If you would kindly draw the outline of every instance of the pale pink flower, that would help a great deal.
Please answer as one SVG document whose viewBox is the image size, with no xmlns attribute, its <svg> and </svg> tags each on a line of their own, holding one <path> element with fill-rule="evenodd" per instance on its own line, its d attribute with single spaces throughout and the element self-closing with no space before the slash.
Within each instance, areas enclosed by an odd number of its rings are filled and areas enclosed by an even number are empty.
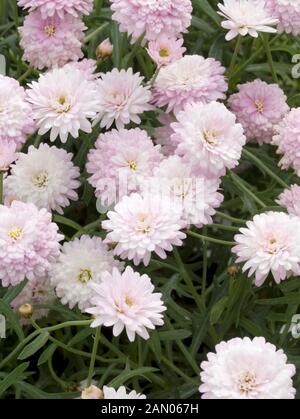
<svg viewBox="0 0 300 419">
<path fill-rule="evenodd" d="M 16 150 L 16 145 L 14 142 L 10 142 L 6 140 L 0 140 L 0 172 L 4 172 L 8 170 L 11 164 L 15 161 L 17 157 Z"/>
<path fill-rule="evenodd" d="M 174 37 L 170 38 L 163 34 L 156 39 L 157 40 L 150 41 L 148 45 L 147 52 L 158 67 L 169 64 L 178 60 L 182 57 L 186 50 L 183 46 L 183 42 L 184 42 L 183 38 L 178 39 Z"/>
<path fill-rule="evenodd" d="M 167 112 L 173 111 L 176 113 L 184 108 L 187 103 L 196 102 L 202 102 L 207 103 L 214 100 L 225 99 L 224 93 L 227 89 L 227 84 L 224 76 L 225 68 L 221 66 L 220 62 L 212 58 L 205 59 L 204 57 L 197 55 L 187 55 L 173 63 L 161 68 L 158 74 L 153 87 L 153 103 L 160 107 L 167 106 Z"/>
<path fill-rule="evenodd" d="M 39 208 L 45 208 L 49 211 L 54 210 L 63 215 L 63 208 L 70 206 L 70 200 L 74 201 L 78 200 L 78 195 L 76 191 L 80 185 L 79 179 L 80 173 L 79 168 L 74 166 L 72 162 L 73 155 L 55 146 L 51 147 L 47 144 L 42 144 L 37 148 L 30 146 L 27 153 L 19 153 L 17 162 L 12 167 L 10 175 L 5 180 L 5 195 L 10 196 L 14 196 L 21 201 L 35 204 Z"/>
<path fill-rule="evenodd" d="M 17 313 L 20 307 L 25 304 L 29 304 L 32 306 L 33 312 L 31 316 L 32 319 L 37 320 L 41 319 L 48 316 L 49 310 L 48 308 L 42 308 L 38 306 L 45 305 L 50 305 L 54 303 L 56 299 L 55 293 L 53 288 L 50 283 L 48 277 L 43 278 L 39 278 L 33 281 L 29 281 L 25 286 L 18 296 L 11 302 L 11 306 Z M 27 324 L 31 322 L 25 319 L 21 319 L 21 324 Z"/>
<path fill-rule="evenodd" d="M 223 341 L 216 346 L 215 351 L 207 354 L 207 361 L 202 362 L 201 367 L 202 371 L 200 375 L 202 384 L 199 388 L 203 399 L 294 399 L 296 392 L 292 379 L 296 372 L 296 368 L 293 364 L 289 364 L 287 357 L 281 348 L 278 350 L 273 344 L 266 342 L 265 337 L 256 337 L 252 340 L 248 337 L 242 338 L 235 338 L 228 341 Z"/>
<path fill-rule="evenodd" d="M 82 74 L 86 80 L 91 81 L 95 80 L 99 77 L 99 73 L 96 73 L 97 68 L 97 64 L 96 60 L 92 59 L 82 59 L 84 60 L 70 62 L 63 67 L 65 68 L 63 69 L 72 71 L 75 69 L 79 70 Z"/>
<path fill-rule="evenodd" d="M 261 286 L 271 272 L 274 279 L 277 284 L 284 280 L 292 275 L 298 276 L 300 273 L 300 218 L 280 212 L 268 212 L 254 216 L 253 220 L 246 223 L 247 227 L 240 229 L 240 234 L 235 236 L 236 245 L 232 250 L 237 256 L 237 263 L 243 263 L 243 272 L 248 271 L 248 276 L 256 275 L 254 281 L 256 286 Z"/>
<path fill-rule="evenodd" d="M 287 209 L 288 213 L 300 217 L 300 186 L 296 185 L 291 185 L 290 189 L 285 189 L 283 193 L 279 196 L 276 202 L 283 207 Z"/>
<path fill-rule="evenodd" d="M 60 246 L 59 242 L 63 239 L 62 235 L 58 234 L 58 226 L 51 222 L 51 214 L 45 209 L 39 210 L 35 205 L 14 201 L 10 207 L 0 206 L 0 278 L 4 287 L 11 285 L 14 286 L 26 278 L 30 281 L 38 280 L 41 278 L 46 277 L 51 265 L 59 255 Z"/>
<path fill-rule="evenodd" d="M 113 19 L 119 23 L 121 32 L 127 32 L 132 38 L 133 43 L 145 33 L 145 40 L 154 40 L 162 33 L 168 36 L 176 36 L 186 32 L 191 23 L 192 13 L 192 0 L 111 0 L 111 8 L 113 11 Z"/>
<path fill-rule="evenodd" d="M 215 174 L 217 176 L 225 174 L 226 169 L 231 169 L 237 166 L 242 153 L 242 149 L 246 141 L 243 131 L 242 125 L 237 123 L 235 115 L 228 110 L 223 104 L 216 102 L 212 102 L 208 104 L 194 103 L 189 105 L 181 112 L 177 116 L 178 122 L 173 123 L 172 128 L 174 132 L 172 139 L 178 143 L 177 154 L 182 156 L 196 164 L 207 173 Z"/>
<path fill-rule="evenodd" d="M 289 34 L 291 33 L 296 36 L 300 34 L 300 5 L 299 0 L 266 0 L 266 4 L 270 14 L 279 20 L 278 26 L 277 28 L 280 33 L 285 32 Z"/>
<path fill-rule="evenodd" d="M 174 132 L 171 126 L 174 121 L 176 121 L 175 117 L 171 114 L 165 113 L 159 114 L 158 120 L 161 126 L 155 129 L 154 133 L 155 141 L 156 143 L 162 146 L 162 153 L 166 156 L 170 156 L 174 154 L 178 145 L 178 143 L 172 140 L 172 136 Z"/>
<path fill-rule="evenodd" d="M 62 19 L 57 15 L 43 19 L 39 10 L 37 10 L 25 17 L 23 26 L 18 29 L 21 37 L 20 44 L 24 51 L 24 60 L 30 63 L 30 65 L 38 69 L 51 68 L 57 66 L 62 66 L 69 61 L 76 61 L 83 57 L 81 49 L 84 38 L 84 31 L 87 29 L 81 19 L 68 14 Z"/>
<path fill-rule="evenodd" d="M 91 386 L 82 390 L 80 399 L 102 399 L 104 398 L 104 394 L 103 391 L 94 385 L 91 385 Z"/>
<path fill-rule="evenodd" d="M 32 116 L 32 107 L 26 100 L 26 94 L 24 88 L 20 86 L 19 82 L 12 78 L 0 75 L 0 89 L 1 93 L 0 98 L 0 142 L 7 141 L 16 145 L 17 149 L 20 149 L 23 143 L 25 142 L 28 135 L 34 133 L 35 127 Z"/>
<path fill-rule="evenodd" d="M 104 395 L 104 399 L 146 399 L 146 396 L 142 394 L 138 393 L 134 390 L 130 392 L 127 395 L 126 388 L 123 386 L 119 387 L 116 391 L 113 387 L 109 387 L 105 386 L 103 388 Z"/>
<path fill-rule="evenodd" d="M 96 196 L 101 199 L 104 206 L 104 201 L 108 206 L 116 202 L 125 195 L 139 190 L 139 185 L 142 178 L 151 176 L 154 168 L 158 165 L 162 158 L 159 145 L 155 146 L 146 131 L 137 128 L 129 130 L 123 129 L 119 131 L 115 130 L 100 135 L 96 143 L 95 148 L 90 151 L 86 167 L 88 173 L 92 175 L 88 180 L 91 185 L 96 189 Z M 123 190 L 121 187 L 126 182 L 127 188 Z M 111 190 L 106 189 L 111 186 Z"/>
<path fill-rule="evenodd" d="M 96 50 L 96 55 L 98 59 L 104 59 L 112 56 L 113 52 L 113 48 L 114 48 L 109 38 L 107 38 L 99 44 Z"/>
<path fill-rule="evenodd" d="M 100 104 L 97 91 L 96 82 L 86 80 L 82 75 L 81 71 L 76 69 L 71 71 L 63 67 L 60 69 L 53 69 L 45 74 L 41 74 L 38 81 L 33 81 L 29 86 L 27 93 L 28 101 L 32 104 L 33 110 L 33 117 L 38 127 L 40 136 L 50 131 L 50 141 L 54 141 L 59 135 L 62 142 L 66 142 L 70 133 L 74 138 L 78 138 L 80 129 L 87 133 L 92 133 L 92 126 L 91 121 L 96 117 Z"/>
<path fill-rule="evenodd" d="M 97 121 L 101 121 L 100 124 L 101 128 L 110 128 L 115 121 L 117 129 L 121 129 L 131 122 L 138 124 L 142 123 L 139 115 L 146 111 L 153 109 L 149 103 L 151 99 L 151 94 L 148 86 L 143 87 L 142 83 L 144 78 L 140 76 L 140 73 L 133 73 L 132 68 L 119 70 L 115 68 L 110 72 L 102 73 L 98 83 L 98 92 L 100 103 L 100 109 Z"/>
<path fill-rule="evenodd" d="M 70 14 L 76 17 L 83 15 L 81 14 L 88 15 L 92 11 L 93 5 L 93 0 L 18 0 L 18 4 L 19 6 L 29 10 L 31 12 L 37 9 L 41 12 L 42 19 L 46 19 L 48 17 L 53 17 L 56 13 L 59 17 L 64 18 L 66 14 Z"/>
<path fill-rule="evenodd" d="M 94 291 L 95 295 L 92 299 L 93 307 L 85 310 L 94 316 L 94 320 L 90 327 L 98 327 L 102 325 L 109 327 L 113 326 L 113 336 L 119 336 L 125 328 L 128 338 L 132 342 L 135 340 L 136 334 L 147 340 L 150 337 L 147 329 L 155 330 L 155 326 L 162 326 L 164 323 L 162 314 L 166 309 L 161 298 L 163 294 L 154 292 L 154 287 L 148 275 L 141 275 L 128 266 L 122 275 L 115 267 L 112 273 L 107 272 L 103 274 L 101 285 L 92 283 L 91 287 Z"/>
<path fill-rule="evenodd" d="M 136 266 L 142 262 L 147 266 L 149 264 L 152 252 L 156 253 L 159 257 L 165 259 L 167 256 L 166 251 L 172 251 L 174 246 L 181 246 L 183 241 L 187 236 L 180 230 L 184 227 L 181 219 L 182 213 L 180 208 L 170 206 L 170 201 L 161 196 L 150 194 L 143 196 L 136 194 L 132 194 L 129 196 L 125 196 L 115 207 L 114 211 L 109 211 L 107 215 L 109 219 L 102 223 L 103 228 L 109 232 L 105 241 L 107 243 L 117 243 L 114 249 L 114 254 L 122 258 L 132 260 Z"/>
<path fill-rule="evenodd" d="M 260 80 L 246 83 L 242 85 L 238 85 L 239 92 L 230 96 L 228 103 L 231 110 L 237 117 L 238 122 L 242 124 L 245 131 L 246 136 L 248 140 L 256 140 L 259 144 L 266 143 L 270 143 L 274 134 L 274 128 L 282 119 L 289 110 L 286 97 L 282 89 L 276 84 L 268 84 Z"/>
<path fill-rule="evenodd" d="M 220 15 L 226 19 L 226 20 L 221 23 L 222 27 L 229 30 L 226 36 L 226 40 L 229 41 L 239 35 L 244 36 L 249 35 L 256 38 L 259 32 L 264 32 L 273 33 L 277 32 L 273 26 L 277 24 L 278 20 L 271 14 L 268 11 L 264 0 L 223 0 L 224 4 L 220 3 L 218 5 Z"/>
<path fill-rule="evenodd" d="M 296 108 L 291 110 L 279 124 L 275 128 L 275 134 L 273 137 L 272 144 L 278 146 L 277 153 L 283 155 L 279 163 L 280 167 L 284 169 L 292 168 L 299 177 L 300 175 L 300 108 Z"/>
</svg>

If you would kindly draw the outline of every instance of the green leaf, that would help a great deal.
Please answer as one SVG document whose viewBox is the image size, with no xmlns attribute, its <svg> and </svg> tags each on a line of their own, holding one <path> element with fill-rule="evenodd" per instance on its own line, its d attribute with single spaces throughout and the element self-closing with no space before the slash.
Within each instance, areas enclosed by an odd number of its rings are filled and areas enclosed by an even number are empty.
<svg viewBox="0 0 300 419">
<path fill-rule="evenodd" d="M 218 321 L 225 310 L 226 309 L 229 298 L 228 296 L 225 296 L 221 298 L 213 307 L 210 314 L 210 321 L 211 325 L 214 325 L 218 323 Z"/>
<path fill-rule="evenodd" d="M 28 358 L 34 354 L 45 345 L 49 338 L 49 333 L 47 332 L 43 332 L 24 348 L 18 357 L 19 360 L 23 360 Z"/>
<path fill-rule="evenodd" d="M 11 386 L 19 382 L 21 379 L 25 370 L 26 370 L 29 365 L 29 362 L 25 362 L 27 363 L 23 363 L 17 367 L 3 379 L 0 383 L 0 396 Z"/>
<path fill-rule="evenodd" d="M 8 304 L 10 304 L 21 292 L 26 285 L 28 281 L 27 282 L 27 278 L 17 285 L 17 286 L 9 288 L 5 295 L 4 294 L 3 301 L 4 301 Z"/>
<path fill-rule="evenodd" d="M 150 367 L 143 367 L 138 369 L 130 371 L 125 371 L 118 376 L 109 383 L 109 386 L 116 388 L 118 388 L 129 380 L 136 377 L 142 377 L 147 379 L 150 381 L 152 381 L 145 376 L 147 375 L 145 374 L 160 371 L 156 368 Z"/>
<path fill-rule="evenodd" d="M 220 20 L 221 20 L 219 16 L 215 10 L 209 3 L 207 0 L 194 0 L 193 2 L 195 5 L 197 7 L 210 17 L 219 27 L 220 24 Z"/>
<path fill-rule="evenodd" d="M 11 308 L 4 300 L 0 300 L 0 313 L 3 314 L 8 321 L 11 326 L 16 333 L 21 342 L 24 338 L 24 334 L 21 326 L 20 323 L 19 317 L 17 315 Z"/>
<path fill-rule="evenodd" d="M 38 361 L 38 366 L 39 366 L 45 363 L 52 357 L 54 353 L 57 348 L 57 345 L 54 343 L 53 343 L 47 347 L 43 352 L 39 358 Z"/>
<path fill-rule="evenodd" d="M 178 330 L 174 330 L 164 331 L 158 332 L 158 335 L 161 341 L 183 340 L 193 335 L 192 334 L 192 332 L 188 330 L 180 329 L 176 329 Z"/>
</svg>

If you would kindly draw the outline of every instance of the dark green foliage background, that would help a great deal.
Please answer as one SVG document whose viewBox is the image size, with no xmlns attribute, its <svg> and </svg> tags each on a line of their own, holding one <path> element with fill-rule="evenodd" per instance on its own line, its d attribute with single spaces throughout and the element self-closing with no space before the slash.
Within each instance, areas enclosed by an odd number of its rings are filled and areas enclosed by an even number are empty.
<svg viewBox="0 0 300 419">
<path fill-rule="evenodd" d="M 293 339 L 288 331 L 292 316 L 300 312 L 300 278 L 292 278 L 277 286 L 270 278 L 259 290 L 238 269 L 235 275 L 230 275 L 227 268 L 235 263 L 228 246 L 213 241 L 231 242 L 238 228 L 255 214 L 271 209 L 280 210 L 273 201 L 283 189 L 283 181 L 289 184 L 300 182 L 291 172 L 283 172 L 278 169 L 278 159 L 272 146 L 257 147 L 251 143 L 245 148 L 260 160 L 255 161 L 244 154 L 236 174 L 229 173 L 224 177 L 222 185 L 225 201 L 215 219 L 215 226 L 209 226 L 200 231 L 193 231 L 210 239 L 189 236 L 184 247 L 163 262 L 154 257 L 148 268 L 139 267 L 139 271 L 148 273 L 163 296 L 168 309 L 165 319 L 165 326 L 152 333 L 149 341 L 138 340 L 130 345 L 125 335 L 114 339 L 110 329 L 103 329 L 96 364 L 96 378 L 100 385 L 109 384 L 117 387 L 124 384 L 131 389 L 144 392 L 149 398 L 198 398 L 200 363 L 219 341 L 239 336 L 262 336 L 287 352 L 290 361 L 300 368 L 300 340 Z M 57 330 L 50 327 L 66 322 L 89 320 L 77 310 L 72 311 L 58 303 L 51 307 L 49 318 L 38 323 L 43 331 L 35 331 L 31 326 L 21 327 L 18 318 L 9 308 L 9 303 L 20 290 L 22 285 L 13 290 L 0 289 L 0 312 L 7 316 L 7 339 L 0 340 L 0 398 L 70 398 L 78 396 L 76 384 L 87 377 L 93 341 L 93 330 L 87 326 L 73 326 L 68 323 Z M 148 81 L 156 71 L 145 50 L 138 44 L 131 46 L 125 34 L 119 33 L 117 24 L 112 22 L 108 1 L 95 0 L 94 12 L 85 19 L 88 29 L 84 51 L 86 57 L 95 58 L 95 49 L 99 42 L 109 36 L 114 44 L 113 58 L 99 64 L 99 71 L 109 71 L 112 67 L 125 68 L 132 67 L 143 74 Z M 81 199 L 66 210 L 64 217 L 53 216 L 67 239 L 86 233 L 102 236 L 100 221 L 92 188 L 88 185 L 84 167 L 87 153 L 100 132 L 96 128 L 92 135 L 83 135 L 77 140 L 70 139 L 66 145 L 56 144 L 75 153 L 75 163 L 82 168 Z M 217 58 L 228 68 L 232 59 L 235 42 L 226 42 L 216 10 L 217 1 L 195 0 L 192 25 L 184 40 L 189 53 Z M 23 85 L 38 77 L 38 73 L 23 63 L 17 30 L 23 19 L 22 11 L 16 7 L 16 0 L 0 0 L 0 53 L 6 57 L 8 76 L 19 79 Z M 229 81 L 230 93 L 236 91 L 236 84 L 260 78 L 271 83 L 273 78 L 261 38 L 255 39 L 247 37 L 243 41 L 236 65 Z M 300 102 L 299 80 L 292 78 L 292 57 L 300 51 L 299 38 L 285 35 L 271 37 L 269 41 L 278 78 L 291 106 L 298 106 Z M 157 113 L 151 112 L 143 120 L 142 127 L 152 134 L 157 122 Z M 24 148 L 49 139 L 32 136 Z M 237 219 L 222 228 L 224 213 Z M 297 375 L 294 382 L 300 396 L 300 382 Z M 283 334 L 279 330 L 287 324 Z"/>
</svg>

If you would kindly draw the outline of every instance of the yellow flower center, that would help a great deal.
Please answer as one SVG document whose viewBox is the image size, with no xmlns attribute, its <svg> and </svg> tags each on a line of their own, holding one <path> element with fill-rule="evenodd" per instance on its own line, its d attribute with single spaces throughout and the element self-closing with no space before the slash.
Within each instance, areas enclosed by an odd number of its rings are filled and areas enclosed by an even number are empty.
<svg viewBox="0 0 300 419">
<path fill-rule="evenodd" d="M 60 113 L 66 113 L 70 111 L 71 107 L 71 105 L 67 103 L 67 98 L 63 95 L 58 98 L 58 102 L 60 106 L 60 109 L 57 111 Z"/>
<path fill-rule="evenodd" d="M 86 284 L 90 281 L 93 277 L 92 271 L 89 269 L 80 269 L 80 272 L 78 276 L 78 279 L 81 283 Z"/>
<path fill-rule="evenodd" d="M 264 110 L 264 103 L 260 100 L 255 100 L 255 105 L 257 112 L 262 113 Z"/>
<path fill-rule="evenodd" d="M 11 239 L 15 241 L 19 239 L 22 235 L 22 230 L 20 229 L 21 228 L 15 227 L 11 229 L 8 234 Z"/>
<path fill-rule="evenodd" d="M 130 161 L 128 161 L 128 166 L 132 171 L 136 171 L 138 166 L 137 167 L 137 162 L 132 160 Z"/>
<path fill-rule="evenodd" d="M 134 301 L 131 297 L 127 296 L 126 295 L 125 302 L 127 305 L 127 306 L 132 307 L 134 305 Z"/>
<path fill-rule="evenodd" d="M 56 31 L 56 27 L 53 25 L 48 25 L 44 27 L 44 29 L 45 33 L 49 36 L 47 37 L 51 37 L 55 35 Z"/>
<path fill-rule="evenodd" d="M 39 188 L 43 188 L 47 186 L 49 181 L 49 177 L 47 172 L 45 171 L 39 173 L 33 177 L 33 181 L 34 185 L 38 187 Z"/>
<path fill-rule="evenodd" d="M 203 137 L 205 141 L 209 144 L 214 144 L 214 143 L 217 139 L 219 134 L 218 133 L 217 131 L 213 130 L 205 130 L 203 133 Z"/>
<path fill-rule="evenodd" d="M 170 51 L 166 48 L 161 48 L 159 51 L 159 53 L 160 57 L 164 58 L 169 57 L 170 53 Z"/>
<path fill-rule="evenodd" d="M 149 233 L 151 229 L 151 224 L 150 226 L 148 221 L 147 223 L 147 220 L 145 216 L 140 216 L 140 218 L 138 220 L 137 230 L 140 232 L 141 232 L 146 235 L 147 234 Z"/>
<path fill-rule="evenodd" d="M 248 371 L 241 376 L 238 381 L 238 384 L 240 392 L 244 394 L 248 394 L 251 392 L 255 391 L 257 386 L 256 379 L 255 375 L 252 373 Z"/>
</svg>

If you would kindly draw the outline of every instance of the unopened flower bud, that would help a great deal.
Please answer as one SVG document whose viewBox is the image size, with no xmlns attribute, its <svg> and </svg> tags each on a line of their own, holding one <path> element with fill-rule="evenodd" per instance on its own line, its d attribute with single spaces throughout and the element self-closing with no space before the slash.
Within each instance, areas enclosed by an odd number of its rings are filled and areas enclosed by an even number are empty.
<svg viewBox="0 0 300 419">
<path fill-rule="evenodd" d="M 113 46 L 110 41 L 109 38 L 108 38 L 103 41 L 103 42 L 99 44 L 96 50 L 96 53 L 97 59 L 103 59 L 111 57 L 111 56 L 113 52 Z"/>
<path fill-rule="evenodd" d="M 94 385 L 92 385 L 81 392 L 81 399 L 104 399 L 104 395 L 103 391 Z"/>
<path fill-rule="evenodd" d="M 18 312 L 19 310 L 19 313 L 22 318 L 28 319 L 32 316 L 33 312 L 33 308 L 31 304 L 24 304 L 20 306 Z"/>
<path fill-rule="evenodd" d="M 229 266 L 227 270 L 228 275 L 229 275 L 233 277 L 235 277 L 238 271 L 238 270 L 237 266 L 233 265 L 231 266 Z"/>
</svg>

